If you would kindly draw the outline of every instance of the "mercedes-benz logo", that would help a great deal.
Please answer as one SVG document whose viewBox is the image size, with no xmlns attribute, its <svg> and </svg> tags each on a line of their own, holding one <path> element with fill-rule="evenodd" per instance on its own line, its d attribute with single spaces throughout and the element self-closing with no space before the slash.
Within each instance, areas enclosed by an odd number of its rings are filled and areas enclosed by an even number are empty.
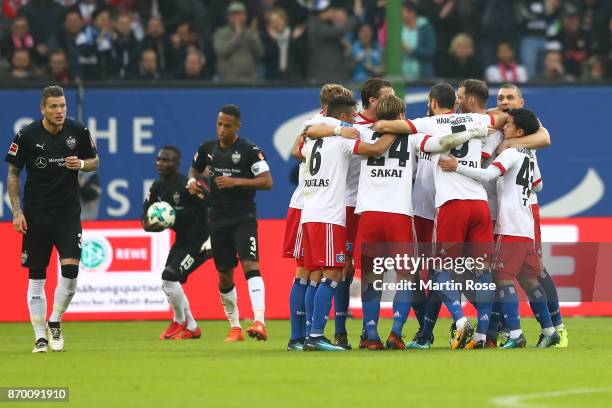
<svg viewBox="0 0 612 408">
<path fill-rule="evenodd" d="M 35 162 L 36 167 L 41 168 L 41 169 L 46 167 L 47 163 L 47 160 L 43 157 L 38 157 Z"/>
</svg>

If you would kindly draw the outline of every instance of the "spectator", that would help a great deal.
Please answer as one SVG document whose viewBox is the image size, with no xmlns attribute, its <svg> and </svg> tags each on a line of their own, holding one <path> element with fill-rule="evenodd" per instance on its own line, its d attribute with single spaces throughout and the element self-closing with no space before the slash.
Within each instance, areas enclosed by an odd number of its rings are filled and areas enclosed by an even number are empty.
<svg viewBox="0 0 612 408">
<path fill-rule="evenodd" d="M 93 23 L 94 15 L 93 17 L 95 11 L 100 8 L 104 8 L 106 5 L 104 0 L 78 0 L 78 5 L 77 7 L 83 19 L 83 23 L 86 25 L 89 25 Z"/>
<path fill-rule="evenodd" d="M 134 76 L 136 72 L 140 55 L 140 44 L 133 33 L 132 26 L 132 17 L 128 13 L 123 13 L 118 15 L 115 26 L 115 36 L 113 42 L 116 66 L 114 71 L 116 77 L 123 79 Z"/>
<path fill-rule="evenodd" d="M 78 9 L 68 9 L 64 16 L 63 26 L 56 34 L 51 36 L 48 43 L 48 46 L 51 53 L 57 49 L 61 49 L 65 51 L 67 55 L 69 66 L 69 71 L 78 75 L 80 74 L 79 57 L 78 49 L 76 44 L 76 40 L 83 27 L 83 22 Z"/>
<path fill-rule="evenodd" d="M 305 71 L 304 67 L 307 62 L 307 42 L 304 34 L 305 26 L 299 25 L 292 29 L 288 25 L 287 16 L 283 9 L 276 8 L 268 11 L 265 16 L 266 25 L 261 37 L 264 50 L 263 62 L 265 70 L 265 79 L 299 79 L 304 78 Z"/>
<path fill-rule="evenodd" d="M 346 10 L 332 6 L 328 0 L 320 0 L 317 4 L 317 8 L 308 20 L 309 60 L 308 75 L 310 79 L 321 80 L 348 80 L 350 76 L 350 67 L 349 56 L 343 42 L 345 36 L 354 30 L 357 24 L 356 18 L 348 17 Z"/>
<path fill-rule="evenodd" d="M 413 1 L 404 1 L 402 10 L 403 24 L 401 36 L 403 52 L 402 74 L 407 79 L 431 78 L 435 76 L 433 62 L 436 51 L 436 36 L 434 31 L 427 18 L 418 15 L 417 4 Z"/>
<path fill-rule="evenodd" d="M 382 54 L 378 46 L 374 41 L 374 33 L 372 27 L 366 23 L 359 28 L 358 35 L 358 40 L 353 43 L 352 48 L 353 73 L 352 78 L 354 82 L 364 82 L 371 77 L 379 76 L 383 73 Z"/>
<path fill-rule="evenodd" d="M 590 42 L 589 33 L 581 32 L 581 12 L 577 5 L 570 3 L 565 3 L 561 23 L 561 29 L 556 37 L 552 38 L 547 47 L 552 50 L 561 51 L 563 58 L 563 64 L 569 74 L 577 78 L 582 77 L 582 67 L 589 57 L 589 46 Z"/>
<path fill-rule="evenodd" d="M 51 54 L 49 59 L 48 76 L 50 81 L 56 84 L 64 84 L 70 82 L 73 78 L 69 70 L 68 58 L 65 52 L 61 49 L 55 49 Z"/>
<path fill-rule="evenodd" d="M 456 35 L 464 30 L 465 23 L 458 11 L 456 0 L 419 0 L 418 4 L 423 15 L 429 20 L 433 27 L 437 39 L 436 46 L 435 68 L 438 72 L 441 67 L 441 63 L 448 58 L 446 54 L 451 42 Z"/>
<path fill-rule="evenodd" d="M 142 53 L 140 59 L 138 69 L 139 67 L 137 79 L 148 80 L 158 80 L 162 78 L 162 76 L 158 67 L 158 57 L 154 49 L 145 49 Z"/>
<path fill-rule="evenodd" d="M 25 16 L 17 16 L 12 23 L 10 33 L 2 40 L 2 51 L 10 60 L 15 49 L 25 49 L 29 51 L 32 57 L 37 54 L 35 42 L 33 37 L 30 32 L 29 24 Z"/>
<path fill-rule="evenodd" d="M 262 7 L 262 12 L 266 13 L 271 10 L 276 9 L 282 9 L 285 13 L 287 17 L 287 23 L 292 30 L 298 26 L 302 26 L 306 24 L 308 17 L 308 9 L 302 5 L 303 1 L 293 0 L 263 0 L 261 5 Z"/>
<path fill-rule="evenodd" d="M 205 67 L 206 75 L 212 76 L 214 72 L 214 52 L 210 40 L 206 35 L 202 36 L 197 33 L 190 21 L 184 21 L 179 24 L 175 33 L 172 34 L 170 38 L 172 45 L 172 60 L 168 61 L 168 69 L 174 71 L 182 69 L 188 49 L 198 49 L 203 53 L 207 63 Z"/>
<path fill-rule="evenodd" d="M 497 45 L 501 42 L 509 42 L 513 50 L 518 46 L 522 29 L 518 6 L 520 1 L 514 0 L 475 0 L 473 6 L 475 10 L 482 10 L 477 16 L 481 22 L 480 31 L 473 37 L 479 39 L 479 54 L 481 66 L 488 66 L 494 64 L 495 60 Z"/>
<path fill-rule="evenodd" d="M 11 78 L 21 80 L 30 79 L 34 79 L 33 71 L 31 65 L 31 58 L 30 54 L 27 49 L 21 48 L 17 48 L 13 53 L 11 60 Z"/>
<path fill-rule="evenodd" d="M 528 78 L 527 73 L 524 67 L 516 63 L 513 49 L 510 43 L 505 41 L 498 43 L 497 52 L 497 63 L 488 67 L 485 73 L 485 77 L 486 81 L 499 83 L 502 82 L 526 82 Z"/>
<path fill-rule="evenodd" d="M 76 43 L 78 48 L 79 56 L 79 62 L 83 79 L 106 79 L 110 77 L 115 63 L 115 57 L 113 45 L 113 38 L 110 12 L 107 8 L 97 9 L 92 15 L 93 24 L 87 26 L 77 37 Z"/>
<path fill-rule="evenodd" d="M 472 39 L 468 34 L 460 33 L 454 37 L 450 45 L 447 57 L 442 64 L 439 72 L 442 77 L 449 78 L 466 79 L 464 78 L 478 79 L 482 78 L 482 68 L 474 54 L 474 44 Z"/>
<path fill-rule="evenodd" d="M 582 30 L 585 32 L 590 32 L 591 53 L 605 56 L 610 53 L 611 45 L 610 41 L 612 36 L 612 1 L 606 0 L 584 0 L 584 17 L 582 21 Z"/>
<path fill-rule="evenodd" d="M 206 7 L 203 3 L 209 3 L 199 0 L 157 0 L 158 6 L 165 26 L 166 32 L 172 32 L 176 31 L 179 25 L 186 21 L 190 21 L 194 26 L 194 30 L 200 34 L 205 34 L 212 22 Z M 226 3 L 225 0 L 219 3 Z"/>
<path fill-rule="evenodd" d="M 561 81 L 571 81 L 575 79 L 570 75 L 566 74 L 565 70 L 563 66 L 562 56 L 560 52 L 556 51 L 548 51 L 544 58 L 543 64 L 543 68 L 542 72 L 536 79 L 544 81 L 554 82 Z"/>
<path fill-rule="evenodd" d="M 156 17 L 151 17 L 147 24 L 146 34 L 143 43 L 143 48 L 147 49 L 151 49 L 155 51 L 157 60 L 157 66 L 160 72 L 167 72 L 171 71 L 178 65 L 175 61 L 174 53 L 174 49 L 170 40 L 166 35 L 164 27 L 160 19 Z"/>
<path fill-rule="evenodd" d="M 181 69 L 176 77 L 179 79 L 188 80 L 205 80 L 211 78 L 206 74 L 205 67 L 206 61 L 202 53 L 198 51 L 192 49 L 187 52 L 184 63 L 183 68 Z"/>
<path fill-rule="evenodd" d="M 227 81 L 244 80 L 256 80 L 258 76 L 258 69 L 257 65 L 259 60 L 264 55 L 264 50 L 256 26 L 256 19 L 250 27 L 246 27 L 246 8 L 242 3 L 236 2 L 232 2 L 228 8 L 228 16 L 229 24 L 217 30 L 214 35 L 214 49 L 217 56 L 217 62 L 218 74 L 221 80 Z"/>
<path fill-rule="evenodd" d="M 46 46 L 44 50 L 40 48 L 47 44 L 50 36 L 54 33 L 55 29 L 60 25 L 64 14 L 64 8 L 53 0 L 31 0 L 19 9 L 18 14 L 26 17 L 29 23 L 34 40 L 39 46 L 38 54 L 47 55 Z"/>
<path fill-rule="evenodd" d="M 558 20 L 560 8 L 560 0 L 531 0 L 524 3 L 523 14 L 525 18 L 524 25 L 524 35 L 521 40 L 520 49 L 520 58 L 522 63 L 526 68 L 528 77 L 534 77 L 541 67 L 546 47 L 546 40 L 549 30 L 554 29 L 553 25 Z"/>
<path fill-rule="evenodd" d="M 608 79 L 609 67 L 609 62 L 602 57 L 598 56 L 592 56 L 587 62 L 584 77 L 586 80 L 593 81 L 602 81 Z"/>
</svg>

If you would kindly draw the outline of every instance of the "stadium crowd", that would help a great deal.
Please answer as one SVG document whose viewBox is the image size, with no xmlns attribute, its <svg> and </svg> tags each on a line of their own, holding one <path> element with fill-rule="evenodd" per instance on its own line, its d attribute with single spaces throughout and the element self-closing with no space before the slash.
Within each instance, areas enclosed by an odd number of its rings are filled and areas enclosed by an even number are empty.
<svg viewBox="0 0 612 408">
<path fill-rule="evenodd" d="M 3 0 L 0 18 L 0 79 L 20 80 L 41 79 L 67 83 L 78 77 L 84 80 L 140 80 L 153 81 L 161 79 L 208 80 L 237 82 L 259 80 L 352 80 L 360 83 L 371 76 L 385 74 L 384 60 L 386 37 L 385 0 L 28 0 Z M 492 82 L 540 80 L 552 81 L 603 80 L 610 77 L 612 0 L 418 0 L 403 2 L 401 40 L 403 49 L 402 74 L 406 80 L 437 78 L 480 78 Z"/>
</svg>

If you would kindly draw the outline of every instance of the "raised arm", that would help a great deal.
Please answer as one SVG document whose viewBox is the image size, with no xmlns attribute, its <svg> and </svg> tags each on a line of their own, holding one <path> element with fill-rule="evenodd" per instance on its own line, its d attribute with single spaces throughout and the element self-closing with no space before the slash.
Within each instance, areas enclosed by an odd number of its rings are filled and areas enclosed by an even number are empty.
<svg viewBox="0 0 612 408">
<path fill-rule="evenodd" d="M 372 129 L 377 132 L 383 134 L 383 133 L 404 134 L 412 134 L 417 132 L 409 125 L 407 121 L 403 120 L 379 120 L 373 125 Z"/>
<path fill-rule="evenodd" d="M 374 144 L 357 142 L 355 149 L 355 153 L 359 155 L 371 157 L 375 157 L 380 156 L 386 152 L 390 147 L 396 139 L 397 135 L 393 134 L 385 134 L 378 138 Z"/>
<path fill-rule="evenodd" d="M 309 126 L 306 130 L 306 136 L 311 139 L 319 139 L 324 137 L 335 136 L 340 136 L 351 139 L 359 139 L 360 133 L 356 128 L 343 126 L 335 126 L 325 125 L 313 125 Z"/>
<path fill-rule="evenodd" d="M 422 148 L 424 152 L 437 153 L 444 152 L 452 149 L 476 137 L 481 138 L 486 136 L 488 132 L 487 127 L 480 127 L 478 128 L 473 128 L 462 132 L 449 134 L 438 138 L 430 137 L 426 138 Z"/>
<path fill-rule="evenodd" d="M 27 230 L 27 223 L 21 207 L 20 198 L 20 179 L 19 177 L 21 169 L 11 164 L 9 164 L 7 180 L 7 184 L 8 194 L 13 215 L 13 226 L 16 231 L 20 233 L 25 233 Z"/>
<path fill-rule="evenodd" d="M 551 140 L 550 135 L 546 128 L 540 127 L 535 133 L 521 137 L 505 140 L 501 143 L 497 150 L 498 154 L 499 153 L 507 148 L 514 147 L 521 147 L 529 149 L 539 149 L 547 147 L 551 144 Z"/>
</svg>

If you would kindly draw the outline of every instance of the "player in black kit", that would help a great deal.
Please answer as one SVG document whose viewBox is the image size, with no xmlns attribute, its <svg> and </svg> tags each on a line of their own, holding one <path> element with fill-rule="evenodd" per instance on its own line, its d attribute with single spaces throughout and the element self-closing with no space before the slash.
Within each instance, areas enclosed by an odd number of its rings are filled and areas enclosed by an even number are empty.
<svg viewBox="0 0 612 408">
<path fill-rule="evenodd" d="M 258 263 L 258 246 L 255 198 L 255 190 L 268 190 L 272 188 L 272 178 L 263 152 L 256 145 L 236 135 L 241 125 L 240 110 L 235 105 L 227 105 L 222 107 L 217 117 L 217 139 L 208 141 L 200 146 L 195 156 L 190 170 L 188 187 L 191 194 L 202 194 L 201 180 L 206 179 L 210 188 L 210 230 L 213 255 L 219 275 L 219 289 L 225 312 L 231 327 L 225 342 L 243 341 L 243 337 L 240 324 L 233 274 L 239 258 L 247 280 L 254 317 L 254 324 L 247 329 L 248 335 L 261 341 L 267 339 L 264 317 L 265 307 L 265 290 Z"/>
<path fill-rule="evenodd" d="M 43 118 L 33 122 L 18 132 L 11 145 L 5 160 L 9 165 L 7 183 L 9 197 L 13 214 L 13 225 L 16 231 L 23 234 L 21 264 L 29 269 L 29 280 L 27 300 L 36 341 L 33 352 L 46 352 L 49 344 L 54 351 L 63 351 L 64 342 L 60 325 L 61 319 L 75 293 L 80 260 L 82 232 L 80 213 L 78 171 L 94 172 L 100 165 L 96 149 L 89 131 L 82 123 L 66 117 L 66 102 L 62 87 L 50 85 L 43 90 L 40 107 Z M 55 292 L 52 313 L 47 324 L 47 304 L 45 293 L 46 270 L 54 245 L 60 255 L 61 273 Z M 20 200 L 20 172 L 25 166 L 27 173 L 22 210 Z M 48 327 L 50 336 L 46 337 Z"/>
<path fill-rule="evenodd" d="M 164 270 L 162 274 L 162 286 L 175 315 L 168 328 L 159 336 L 161 340 L 176 339 L 193 339 L 201 337 L 201 331 L 191 313 L 188 300 L 181 285 L 186 282 L 187 276 L 198 268 L 208 259 L 212 257 L 209 238 L 207 216 L 207 209 L 203 199 L 190 194 L 186 188 L 187 179 L 184 175 L 179 173 L 180 152 L 175 146 L 165 146 L 160 149 L 156 161 L 156 169 L 160 177 L 151 187 L 143 205 L 142 224 L 145 231 L 156 232 L 165 229 L 158 223 L 151 223 L 146 212 L 153 203 L 161 201 L 167 202 L 174 208 L 176 215 L 175 224 L 171 227 L 176 233 L 174 244 L 169 252 Z"/>
</svg>

